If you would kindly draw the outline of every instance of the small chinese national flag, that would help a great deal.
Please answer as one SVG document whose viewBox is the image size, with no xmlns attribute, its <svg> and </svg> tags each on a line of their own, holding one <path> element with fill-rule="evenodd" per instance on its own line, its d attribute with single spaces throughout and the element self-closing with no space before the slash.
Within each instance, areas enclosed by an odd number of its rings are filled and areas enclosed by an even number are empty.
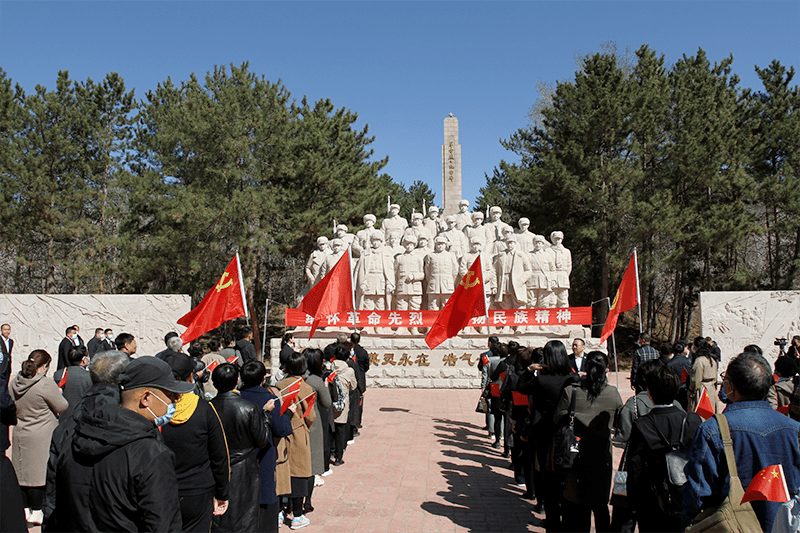
<svg viewBox="0 0 800 533">
<path fill-rule="evenodd" d="M 237 361 L 238 357 L 237 355 L 234 355 L 226 359 L 227 362 L 233 364 Z"/>
<path fill-rule="evenodd" d="M 316 392 L 314 392 L 302 400 L 304 400 L 307 402 L 307 407 L 303 413 L 301 418 L 306 418 L 312 410 L 315 403 L 316 397 Z"/>
<path fill-rule="evenodd" d="M 699 415 L 705 420 L 711 418 L 715 413 L 711 402 L 707 392 L 707 388 L 703 387 L 701 394 L 700 400 L 697 405 L 695 409 L 695 413 Z"/>
<path fill-rule="evenodd" d="M 683 367 L 681 373 L 681 383 L 685 383 L 689 375 L 685 367 Z"/>
<path fill-rule="evenodd" d="M 302 381 L 302 379 L 298 379 L 283 390 L 287 392 L 281 396 L 281 414 L 285 413 L 291 403 L 297 400 L 299 393 Z"/>
<path fill-rule="evenodd" d="M 741 503 L 752 501 L 761 500 L 776 502 L 780 503 L 789 501 L 790 497 L 783 469 L 781 464 L 766 467 L 757 473 L 753 478 L 746 490 L 742 499 Z"/>
<path fill-rule="evenodd" d="M 346 313 L 353 309 L 353 295 L 350 260 L 350 249 L 348 248 L 332 269 L 308 292 L 298 307 L 299 310 L 314 318 L 309 336 L 311 338 L 323 319 L 335 313 Z"/>
<path fill-rule="evenodd" d="M 188 328 L 180 337 L 185 345 L 225 322 L 248 314 L 242 279 L 238 252 L 215 285 L 198 305 L 188 313 L 179 319 L 177 323 Z"/>
<path fill-rule="evenodd" d="M 612 305 L 609 311 L 600 339 L 600 343 L 605 342 L 608 337 L 612 334 L 616 327 L 618 320 L 620 314 L 634 308 L 638 303 L 638 268 L 636 251 L 634 251 L 632 259 L 627 268 L 619 287 Z"/>
<path fill-rule="evenodd" d="M 207 370 L 210 372 L 214 372 L 212 371 L 219 365 L 219 361 L 215 361 L 217 360 L 213 361 L 207 366 Z"/>
<path fill-rule="evenodd" d="M 336 376 L 338 372 L 338 370 L 336 370 L 332 372 L 326 377 L 326 383 L 328 384 L 332 383 Z"/>
<path fill-rule="evenodd" d="M 472 317 L 486 316 L 486 309 L 482 273 L 481 256 L 478 255 L 441 311 L 425 337 L 426 344 L 432 349 L 447 339 L 456 336 L 467 325 Z"/>
</svg>

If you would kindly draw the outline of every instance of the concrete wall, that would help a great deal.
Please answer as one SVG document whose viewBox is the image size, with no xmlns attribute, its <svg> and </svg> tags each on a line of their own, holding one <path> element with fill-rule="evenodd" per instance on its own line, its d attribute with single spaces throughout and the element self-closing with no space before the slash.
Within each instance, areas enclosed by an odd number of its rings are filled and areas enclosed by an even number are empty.
<svg viewBox="0 0 800 533">
<path fill-rule="evenodd" d="M 80 335 L 86 344 L 93 337 L 95 328 L 113 328 L 115 335 L 124 332 L 132 334 L 137 340 L 137 355 L 152 355 L 164 349 L 163 337 L 169 331 L 183 332 L 185 328 L 176 324 L 176 320 L 191 310 L 191 299 L 189 295 L 59 295 L 1 294 L 0 299 L 0 324 L 9 323 L 12 328 L 11 337 L 15 342 L 12 357 L 12 377 L 20 368 L 21 363 L 33 349 L 44 349 L 56 360 L 58 348 L 67 327 L 76 324 L 80 327 Z M 57 365 L 51 364 L 51 373 L 55 371 Z"/>
</svg>

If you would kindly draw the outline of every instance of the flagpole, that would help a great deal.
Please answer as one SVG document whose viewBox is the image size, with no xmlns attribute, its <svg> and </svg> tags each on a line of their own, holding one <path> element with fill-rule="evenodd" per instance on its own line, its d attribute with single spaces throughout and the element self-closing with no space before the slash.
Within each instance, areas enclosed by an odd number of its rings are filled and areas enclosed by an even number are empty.
<svg viewBox="0 0 800 533">
<path fill-rule="evenodd" d="M 617 357 L 617 353 L 616 349 L 614 332 L 612 330 L 611 337 L 611 343 L 614 359 L 615 365 L 616 381 L 616 385 L 618 391 L 619 389 L 619 369 Z M 611 303 L 610 298 L 606 297 L 605 299 L 608 305 L 610 311 Z"/>
<path fill-rule="evenodd" d="M 352 316 L 354 332 L 358 334 L 357 323 L 357 315 L 355 293 L 355 287 L 353 275 L 353 270 L 352 247 L 352 243 L 348 248 L 348 254 L 350 275 L 351 285 L 352 309 Z"/>
<path fill-rule="evenodd" d="M 267 318 L 269 315 L 269 299 L 268 297 L 264 307 L 264 333 L 261 337 L 261 358 L 264 359 L 264 350 L 267 345 Z M 272 366 L 272 356 L 270 356 L 270 366 Z"/>
<path fill-rule="evenodd" d="M 247 305 L 247 301 L 245 295 L 244 284 L 244 280 L 242 272 L 241 264 L 239 254 L 237 251 L 236 256 L 237 266 L 240 283 L 240 288 L 241 296 L 245 313 L 245 316 L 249 319 L 249 313 Z"/>
<path fill-rule="evenodd" d="M 634 265 L 636 277 L 637 303 L 639 319 L 639 331 L 640 335 L 643 331 L 642 322 L 641 299 L 639 279 L 638 262 L 638 257 L 637 250 L 635 247 L 633 252 L 634 260 Z"/>
<path fill-rule="evenodd" d="M 480 270 L 481 277 L 481 281 L 484 303 L 484 307 L 487 329 L 487 339 L 491 334 L 489 321 L 488 310 L 488 303 L 486 298 L 485 287 L 485 281 L 483 278 L 483 269 L 482 260 L 479 252 L 478 257 L 481 261 L 481 272 Z"/>
</svg>

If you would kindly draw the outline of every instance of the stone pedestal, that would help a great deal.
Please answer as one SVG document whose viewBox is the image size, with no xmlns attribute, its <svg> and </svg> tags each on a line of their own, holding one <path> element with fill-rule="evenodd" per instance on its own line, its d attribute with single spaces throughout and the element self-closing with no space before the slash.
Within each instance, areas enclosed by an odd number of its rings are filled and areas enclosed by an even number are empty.
<svg viewBox="0 0 800 533">
<path fill-rule="evenodd" d="M 361 343 L 370 356 L 371 364 L 367 377 L 368 387 L 406 388 L 480 388 L 480 373 L 477 368 L 480 354 L 486 351 L 488 335 L 469 332 L 446 341 L 431 351 L 425 343 L 424 336 L 409 336 L 389 335 L 379 336 L 362 334 Z M 577 337 L 585 339 L 587 351 L 598 349 L 597 339 L 591 339 L 589 329 L 578 326 L 563 326 L 548 328 L 528 328 L 534 330 L 524 334 L 505 334 L 493 332 L 504 342 L 514 340 L 526 347 L 540 347 L 550 340 L 561 340 L 567 348 L 567 352 L 571 354 L 571 340 Z M 307 334 L 299 329 L 295 331 L 296 350 L 301 351 L 308 347 L 321 349 L 333 342 L 338 331 L 318 331 L 310 341 Z M 270 356 L 273 373 L 279 364 L 280 338 L 273 338 L 271 342 Z M 353 331 L 343 331 L 349 335 Z"/>
</svg>

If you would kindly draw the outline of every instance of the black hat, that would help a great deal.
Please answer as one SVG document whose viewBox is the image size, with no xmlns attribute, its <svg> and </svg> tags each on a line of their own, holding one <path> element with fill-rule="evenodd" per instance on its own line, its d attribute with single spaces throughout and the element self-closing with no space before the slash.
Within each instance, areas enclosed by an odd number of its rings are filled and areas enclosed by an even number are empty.
<svg viewBox="0 0 800 533">
<path fill-rule="evenodd" d="M 143 356 L 133 360 L 128 364 L 120 375 L 120 386 L 122 390 L 131 390 L 146 387 L 152 387 L 175 393 L 186 393 L 194 391 L 194 384 L 175 380 L 172 369 L 166 362 L 155 357 Z"/>
<path fill-rule="evenodd" d="M 169 351 L 164 355 L 163 359 L 171 368 L 173 372 L 177 374 L 182 380 L 186 380 L 192 372 L 202 372 L 205 368 L 205 364 L 200 360 L 185 354 Z"/>
</svg>

